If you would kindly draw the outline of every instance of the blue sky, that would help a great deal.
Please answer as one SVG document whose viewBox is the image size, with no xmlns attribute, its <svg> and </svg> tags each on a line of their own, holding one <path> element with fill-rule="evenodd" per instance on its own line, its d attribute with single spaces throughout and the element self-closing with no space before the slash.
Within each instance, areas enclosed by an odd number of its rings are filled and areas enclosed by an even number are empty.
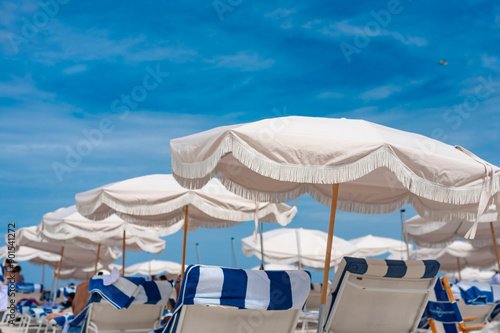
<svg viewBox="0 0 500 333">
<path fill-rule="evenodd" d="M 493 1 L 363 1 L 359 2 L 319 1 L 314 2 L 226 0 L 193 3 L 145 1 L 137 2 L 56 0 L 0 2 L 0 219 L 5 234 L 9 221 L 19 227 L 38 224 L 43 214 L 74 203 L 75 193 L 115 181 L 152 173 L 170 173 L 169 140 L 218 126 L 287 115 L 360 118 L 403 130 L 415 132 L 465 147 L 494 164 L 499 165 L 500 85 L 500 6 Z M 230 237 L 239 239 L 252 233 L 254 227 L 250 224 L 226 230 L 202 230 L 189 235 L 188 262 L 196 263 L 195 243 L 199 242 L 203 263 L 230 266 L 232 262 Z M 348 239 L 369 234 L 400 238 L 400 218 L 397 212 L 389 215 L 371 216 L 339 213 L 335 234 Z M 299 213 L 290 226 L 326 229 L 329 210 L 308 198 L 301 198 L 298 203 Z M 180 262 L 181 233 L 166 238 L 168 249 L 159 258 Z M 259 264 L 257 259 L 243 257 L 237 241 L 239 266 L 251 267 Z M 148 256 L 128 252 L 128 263 L 145 260 Z M 38 275 L 42 268 L 25 265 L 25 275 Z M 406 207 L 410 218 L 413 213 L 411 207 Z M 438 65 L 446 58 L 448 65 Z"/>
</svg>

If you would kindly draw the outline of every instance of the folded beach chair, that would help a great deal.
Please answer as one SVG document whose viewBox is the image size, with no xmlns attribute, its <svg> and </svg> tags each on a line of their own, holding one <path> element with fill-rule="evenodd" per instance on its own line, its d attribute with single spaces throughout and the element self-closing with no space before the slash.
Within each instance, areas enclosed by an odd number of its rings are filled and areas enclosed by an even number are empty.
<svg viewBox="0 0 500 333">
<path fill-rule="evenodd" d="M 185 273 L 181 286 L 178 301 L 172 317 L 166 326 L 155 332 L 182 333 L 214 332 L 225 333 L 235 332 L 286 333 L 294 332 L 300 312 L 306 300 L 310 290 L 310 274 L 305 271 L 259 271 L 195 265 L 189 266 Z"/>
<path fill-rule="evenodd" d="M 476 319 L 478 318 L 467 318 L 462 316 L 459 306 L 456 301 L 448 281 L 447 277 L 442 277 L 436 284 L 434 290 L 434 295 L 428 303 L 427 310 L 428 315 L 430 318 L 429 323 L 433 333 L 439 333 L 443 332 L 447 333 L 468 332 L 474 330 L 479 330 L 485 326 L 484 324 L 478 325 L 466 325 L 466 321 Z M 468 305 L 472 307 L 476 305 Z"/>
<path fill-rule="evenodd" d="M 436 275 L 439 269 L 439 262 L 432 260 L 384 260 L 344 257 L 334 277 L 326 304 L 323 308 L 321 328 L 323 332 L 333 332 L 337 333 L 350 332 L 380 332 L 389 333 L 412 332 L 416 330 L 436 281 Z"/>
<path fill-rule="evenodd" d="M 102 278 L 106 276 L 98 276 L 90 279 L 89 290 L 91 296 L 85 309 L 72 320 L 64 324 L 63 332 L 74 331 L 80 326 L 82 332 L 108 333 L 115 332 L 148 332 L 159 327 L 163 316 L 163 312 L 172 291 L 172 284 L 167 281 L 147 281 L 141 277 L 121 277 L 109 284 Z"/>
</svg>

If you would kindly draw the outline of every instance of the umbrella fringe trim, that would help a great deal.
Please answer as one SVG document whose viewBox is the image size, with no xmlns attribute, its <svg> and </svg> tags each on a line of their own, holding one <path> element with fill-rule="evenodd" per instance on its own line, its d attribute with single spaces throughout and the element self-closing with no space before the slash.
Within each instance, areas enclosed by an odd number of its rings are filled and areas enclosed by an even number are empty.
<svg viewBox="0 0 500 333">
<path fill-rule="evenodd" d="M 264 176 L 277 180 L 301 183 L 312 183 L 325 184 L 342 183 L 358 179 L 380 167 L 386 167 L 407 190 L 416 195 L 434 201 L 455 204 L 466 204 L 479 202 L 483 184 L 467 187 L 452 187 L 433 183 L 418 176 L 406 167 L 392 151 L 385 148 L 375 151 L 355 162 L 338 166 L 328 167 L 292 165 L 285 165 L 270 160 L 246 147 L 236 138 L 228 134 L 223 140 L 215 152 L 204 161 L 195 163 L 185 163 L 180 161 L 176 154 L 172 154 L 172 172 L 177 175 L 176 179 L 184 186 L 191 188 L 197 187 L 205 183 L 218 172 L 214 171 L 218 162 L 224 155 L 231 153 L 239 161 L 251 170 Z M 493 180 L 491 196 L 500 190 L 500 176 L 496 175 Z"/>
<path fill-rule="evenodd" d="M 149 224 L 147 219 L 142 220 L 139 216 L 150 216 L 168 214 L 180 209 L 181 218 L 185 218 L 183 209 L 185 205 L 191 205 L 206 214 L 214 218 L 229 221 L 239 221 L 243 222 L 253 220 L 256 218 L 275 223 L 276 222 L 283 226 L 289 224 L 297 212 L 297 207 L 289 207 L 284 204 L 278 203 L 259 202 L 259 207 L 256 215 L 254 210 L 248 213 L 240 211 L 233 211 L 207 204 L 203 199 L 195 195 L 184 195 L 175 200 L 174 207 L 172 202 L 167 202 L 150 205 L 131 205 L 117 201 L 103 194 L 94 202 L 88 205 L 77 205 L 78 212 L 85 217 L 92 220 L 99 220 L 110 216 L 115 213 L 124 220 L 131 222 L 140 222 L 141 224 L 150 226 L 154 223 Z M 155 221 L 155 225 L 159 227 L 172 222 L 177 218 L 173 218 L 160 222 Z M 109 209 L 104 212 L 96 213 L 94 211 L 104 205 Z M 277 206 L 284 208 L 281 212 Z M 130 215 L 134 219 L 129 218 Z"/>
</svg>

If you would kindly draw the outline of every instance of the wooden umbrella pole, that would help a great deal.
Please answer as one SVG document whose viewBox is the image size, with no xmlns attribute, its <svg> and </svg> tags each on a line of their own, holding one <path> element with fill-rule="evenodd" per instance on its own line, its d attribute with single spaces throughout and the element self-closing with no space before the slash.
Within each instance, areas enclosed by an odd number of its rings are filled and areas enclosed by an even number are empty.
<svg viewBox="0 0 500 333">
<path fill-rule="evenodd" d="M 57 294 L 58 286 L 60 275 L 62 264 L 63 257 L 64 253 L 64 246 L 62 246 L 61 251 L 60 260 L 58 265 L 58 269 L 56 281 L 54 292 L 53 300 L 52 305 L 54 307 L 56 295 Z"/>
<path fill-rule="evenodd" d="M 182 260 L 181 275 L 181 279 L 183 278 L 184 274 L 185 267 L 186 247 L 187 234 L 188 226 L 188 205 L 185 205 L 185 218 L 184 225 L 183 244 Z"/>
<path fill-rule="evenodd" d="M 456 258 L 457 262 L 458 276 L 458 277 L 460 281 L 462 280 L 461 273 L 460 258 L 458 257 Z"/>
<path fill-rule="evenodd" d="M 322 305 L 326 304 L 326 301 L 328 285 L 330 265 L 332 246 L 334 228 L 336 212 L 338 194 L 339 188 L 339 184 L 334 184 L 333 189 L 331 209 L 329 226 L 327 242 L 327 246 L 325 258 L 324 272 L 323 279 L 321 302 Z"/>
<path fill-rule="evenodd" d="M 126 244 L 126 232 L 127 231 L 123 230 L 123 234 L 122 247 L 123 251 L 122 254 L 122 276 L 124 276 L 125 270 L 125 262 Z"/>
<path fill-rule="evenodd" d="M 500 261 L 498 249 L 497 240 L 495 234 L 493 223 L 494 222 L 490 222 L 490 227 L 493 239 L 494 248 L 496 257 L 497 265 L 497 269 L 500 269 Z"/>
<path fill-rule="evenodd" d="M 97 254 L 95 264 L 94 275 L 98 274 L 97 273 L 97 270 L 98 264 L 100 253 L 101 244 L 99 242 L 97 250 Z"/>
</svg>

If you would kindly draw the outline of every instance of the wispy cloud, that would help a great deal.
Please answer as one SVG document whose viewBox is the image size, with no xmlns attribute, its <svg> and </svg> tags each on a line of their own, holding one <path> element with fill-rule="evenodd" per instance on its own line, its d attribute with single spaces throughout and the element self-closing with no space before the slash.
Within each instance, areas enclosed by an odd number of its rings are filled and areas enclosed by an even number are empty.
<svg viewBox="0 0 500 333">
<path fill-rule="evenodd" d="M 337 92 L 331 91 L 325 91 L 327 92 L 323 92 L 317 95 L 317 98 L 322 99 L 340 98 L 342 98 L 344 95 Z"/>
<path fill-rule="evenodd" d="M 286 9 L 284 8 L 279 8 L 271 12 L 269 12 L 264 14 L 265 17 L 279 19 L 287 17 L 297 12 L 297 9 L 295 8 Z"/>
<path fill-rule="evenodd" d="M 390 96 L 395 93 L 399 92 L 402 90 L 402 86 L 395 85 L 393 84 L 383 86 L 379 87 L 366 91 L 359 96 L 364 100 L 367 101 L 384 99 Z"/>
<path fill-rule="evenodd" d="M 275 60 L 269 58 L 267 59 L 262 58 L 258 53 L 251 51 L 241 51 L 233 55 L 225 55 L 217 56 L 211 59 L 207 59 L 205 62 L 213 64 L 215 68 L 223 68 L 244 71 L 258 71 L 270 68 L 275 64 Z"/>
</svg>

